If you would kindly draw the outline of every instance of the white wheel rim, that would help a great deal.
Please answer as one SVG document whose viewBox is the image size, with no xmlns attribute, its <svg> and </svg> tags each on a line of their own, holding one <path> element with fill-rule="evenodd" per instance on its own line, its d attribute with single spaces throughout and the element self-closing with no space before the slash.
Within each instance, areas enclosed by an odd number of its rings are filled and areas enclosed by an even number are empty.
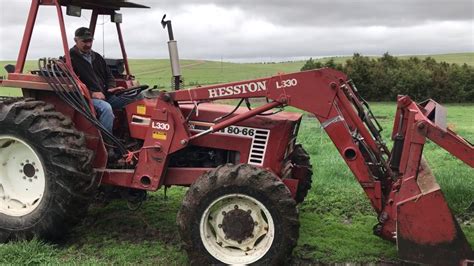
<svg viewBox="0 0 474 266">
<path fill-rule="evenodd" d="M 200 236 L 204 246 L 209 253 L 215 258 L 220 261 L 227 264 L 250 264 L 255 262 L 262 258 L 269 250 L 273 242 L 275 235 L 274 221 L 268 209 L 259 201 L 252 197 L 242 194 L 229 194 L 218 198 L 211 203 L 204 212 L 201 218 L 200 225 Z M 237 231 L 241 232 L 240 237 L 245 239 L 238 241 L 235 239 L 239 239 L 229 233 L 236 230 L 229 230 L 228 225 L 230 224 L 239 226 Z M 241 223 L 236 224 L 234 217 L 239 213 L 239 221 L 244 220 L 247 224 Z M 249 227 L 252 223 L 249 221 L 253 221 L 253 230 Z M 240 228 L 246 228 L 245 235 Z M 225 221 L 225 215 L 231 215 Z M 246 215 L 242 211 L 247 213 Z"/>
<path fill-rule="evenodd" d="M 46 181 L 44 167 L 37 153 L 24 141 L 15 137 L 6 135 L 0 135 L 0 213 L 12 216 L 22 216 L 30 213 L 38 207 L 43 197 Z"/>
</svg>

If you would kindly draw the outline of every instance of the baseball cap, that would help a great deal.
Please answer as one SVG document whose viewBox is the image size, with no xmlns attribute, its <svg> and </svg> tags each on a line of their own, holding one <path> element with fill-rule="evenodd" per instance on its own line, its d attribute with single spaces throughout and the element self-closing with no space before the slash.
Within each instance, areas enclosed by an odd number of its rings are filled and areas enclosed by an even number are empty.
<svg viewBox="0 0 474 266">
<path fill-rule="evenodd" d="M 79 27 L 75 32 L 75 37 L 82 40 L 93 40 L 93 37 L 90 30 L 88 28 L 84 27 Z"/>
</svg>

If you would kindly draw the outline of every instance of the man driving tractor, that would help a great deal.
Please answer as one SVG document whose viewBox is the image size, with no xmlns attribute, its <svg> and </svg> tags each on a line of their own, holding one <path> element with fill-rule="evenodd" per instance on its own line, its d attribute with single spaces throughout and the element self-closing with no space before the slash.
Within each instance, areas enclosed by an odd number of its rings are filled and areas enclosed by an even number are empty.
<svg viewBox="0 0 474 266">
<path fill-rule="evenodd" d="M 121 109 L 133 100 L 124 96 L 116 96 L 114 94 L 124 90 L 124 87 L 117 87 L 113 76 L 103 57 L 98 53 L 92 50 L 93 36 L 90 30 L 85 27 L 81 27 L 76 30 L 74 39 L 75 45 L 70 50 L 71 61 L 74 71 L 90 91 L 93 104 L 100 122 L 110 133 L 113 133 L 113 124 L 115 117 L 113 109 Z M 109 159 L 112 158 L 118 159 L 118 155 L 109 148 Z"/>
<path fill-rule="evenodd" d="M 108 131 L 112 133 L 113 122 L 115 117 L 112 109 L 121 109 L 132 100 L 125 97 L 114 96 L 114 93 L 123 90 L 123 87 L 116 87 L 116 83 L 112 74 L 103 57 L 98 53 L 92 50 L 93 37 L 89 29 L 85 27 L 80 27 L 75 32 L 75 46 L 70 49 L 70 53 L 73 69 L 80 79 L 87 87 L 91 93 L 94 107 L 98 115 L 99 121 L 105 126 Z"/>
</svg>

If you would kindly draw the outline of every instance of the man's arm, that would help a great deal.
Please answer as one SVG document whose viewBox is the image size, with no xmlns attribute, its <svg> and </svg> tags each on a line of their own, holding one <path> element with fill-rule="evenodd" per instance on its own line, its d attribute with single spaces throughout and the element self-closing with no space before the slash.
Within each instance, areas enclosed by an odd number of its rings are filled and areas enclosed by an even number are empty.
<svg viewBox="0 0 474 266">
<path fill-rule="evenodd" d="M 119 93 L 119 92 L 124 90 L 126 88 L 119 86 L 118 88 L 116 85 L 115 79 L 112 74 L 110 68 L 105 64 L 107 76 L 107 91 L 112 94 L 114 94 Z M 104 61 L 105 63 L 105 60 Z"/>
<path fill-rule="evenodd" d="M 102 56 L 101 59 L 105 73 L 104 71 L 106 78 L 106 83 L 107 91 L 112 94 L 114 94 L 124 90 L 124 87 L 117 87 L 116 84 L 115 79 L 110 69 L 107 65 L 104 58 Z"/>
</svg>

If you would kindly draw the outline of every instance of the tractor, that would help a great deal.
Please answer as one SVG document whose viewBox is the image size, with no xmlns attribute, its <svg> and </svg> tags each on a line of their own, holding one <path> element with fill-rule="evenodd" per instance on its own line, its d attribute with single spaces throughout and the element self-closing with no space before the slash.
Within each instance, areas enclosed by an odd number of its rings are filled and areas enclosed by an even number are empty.
<svg viewBox="0 0 474 266">
<path fill-rule="evenodd" d="M 296 140 L 303 115 L 280 110 L 289 106 L 308 112 L 317 119 L 360 184 L 378 216 L 378 222 L 374 227 L 374 233 L 382 238 L 396 243 L 401 261 L 443 265 L 473 264 L 473 252 L 444 198 L 441 190 L 422 155 L 427 138 L 470 166 L 474 166 L 473 145 L 447 127 L 445 108 L 431 99 L 417 104 L 407 96 L 399 96 L 392 135 L 393 148 L 389 149 L 381 136 L 381 128 L 370 108 L 353 83 L 344 73 L 327 68 L 215 85 L 184 88 L 179 67 L 178 52 L 170 21 L 162 20 L 163 26 L 168 28 L 170 57 L 173 75 L 171 90 L 161 90 L 140 84 L 130 72 L 120 25 L 122 16 L 117 11 L 123 8 L 148 8 L 142 5 L 122 0 L 32 0 L 16 65 L 6 65 L 7 77 L 0 79 L 0 86 L 21 88 L 24 97 L 1 97 L 0 102 L 0 242 L 38 238 L 53 241 L 63 237 L 86 216 L 89 205 L 100 195 L 122 197 L 135 205 L 146 199 L 146 192 L 176 186 L 189 186 L 177 216 L 179 232 L 191 264 L 250 264 L 265 265 L 286 264 L 299 236 L 298 204 L 303 202 L 311 186 L 312 168 L 308 154 Z M 118 85 L 127 88 L 120 93 L 138 97 L 122 110 L 116 110 L 114 132 L 105 131 L 96 116 L 89 91 L 72 69 L 63 11 L 73 16 L 81 16 L 81 10 L 92 10 L 89 28 L 94 35 L 98 15 L 110 16 L 116 27 L 123 58 L 118 60 L 107 60 Z M 64 52 L 63 58 L 39 58 L 37 69 L 24 73 L 25 62 L 38 11 L 41 6 L 56 8 Z M 107 147 L 112 145 L 120 151 L 123 157 L 116 162 L 108 161 Z M 262 98 L 256 108 L 250 105 L 250 98 Z M 236 104 L 217 104 L 216 100 L 233 100 Z"/>
</svg>

